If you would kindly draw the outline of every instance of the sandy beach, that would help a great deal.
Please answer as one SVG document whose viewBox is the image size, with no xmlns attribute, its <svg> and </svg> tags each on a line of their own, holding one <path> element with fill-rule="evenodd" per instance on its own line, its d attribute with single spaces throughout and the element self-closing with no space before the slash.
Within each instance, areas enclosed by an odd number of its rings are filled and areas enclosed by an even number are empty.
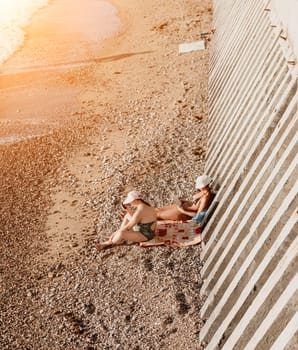
<svg viewBox="0 0 298 350">
<path fill-rule="evenodd" d="M 39 11 L 33 18 L 24 47 L 7 61 L 0 74 L 0 137 L 5 141 L 25 138 L 20 142 L 1 142 L 0 147 L 1 174 L 0 179 L 1 202 L 0 217 L 0 349 L 203 349 L 198 340 L 198 334 L 203 321 L 198 317 L 202 301 L 199 296 L 200 280 L 200 245 L 176 249 L 168 247 L 141 248 L 134 243 L 101 252 L 96 252 L 95 243 L 108 237 L 119 225 L 120 204 L 128 190 L 138 189 L 153 206 L 171 203 L 176 197 L 193 195 L 195 177 L 203 173 L 207 141 L 207 115 L 208 39 L 204 50 L 178 54 L 178 44 L 202 39 L 200 33 L 210 31 L 212 18 L 211 1 L 152 1 L 112 0 L 112 4 L 117 10 L 116 17 L 121 19 L 120 32 L 107 40 L 93 43 L 94 34 L 91 29 L 87 36 L 61 37 L 61 48 L 49 41 L 47 48 L 39 45 L 47 39 L 35 33 L 55 14 L 61 13 L 56 1 Z M 78 44 L 68 57 L 71 40 Z M 107 34 L 120 23 L 115 21 Z"/>
</svg>

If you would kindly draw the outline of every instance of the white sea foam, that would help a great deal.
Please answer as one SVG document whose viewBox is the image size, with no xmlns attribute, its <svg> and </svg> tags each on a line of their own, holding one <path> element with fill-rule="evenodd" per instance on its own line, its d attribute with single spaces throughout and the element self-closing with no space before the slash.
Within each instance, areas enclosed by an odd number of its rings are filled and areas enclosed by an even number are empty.
<svg viewBox="0 0 298 350">
<path fill-rule="evenodd" d="M 0 65 L 14 52 L 22 45 L 24 41 L 25 35 L 24 29 L 29 23 L 30 19 L 35 12 L 42 7 L 48 4 L 49 0 L 0 0 Z"/>
</svg>

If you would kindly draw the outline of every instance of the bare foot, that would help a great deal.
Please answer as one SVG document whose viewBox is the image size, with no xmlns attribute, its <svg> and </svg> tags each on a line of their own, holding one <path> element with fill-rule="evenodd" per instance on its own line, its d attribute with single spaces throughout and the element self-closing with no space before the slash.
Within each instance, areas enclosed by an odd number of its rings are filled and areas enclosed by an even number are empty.
<svg viewBox="0 0 298 350">
<path fill-rule="evenodd" d="M 113 244 L 105 243 L 101 243 L 103 244 L 97 243 L 96 246 L 96 250 L 99 251 L 106 249 L 113 246 L 111 245 Z"/>
</svg>

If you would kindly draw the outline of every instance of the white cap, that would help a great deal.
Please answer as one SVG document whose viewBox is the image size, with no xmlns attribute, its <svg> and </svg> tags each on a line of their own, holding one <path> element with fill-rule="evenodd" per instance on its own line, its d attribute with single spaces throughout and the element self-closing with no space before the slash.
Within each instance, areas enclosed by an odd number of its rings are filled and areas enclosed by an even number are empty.
<svg viewBox="0 0 298 350">
<path fill-rule="evenodd" d="M 205 187 L 211 183 L 212 181 L 211 177 L 210 177 L 207 175 L 201 175 L 203 176 L 199 176 L 196 180 L 195 188 L 197 189 L 201 189 L 201 188 Z"/>
<path fill-rule="evenodd" d="M 137 199 L 140 199 L 141 197 L 141 196 L 140 192 L 136 191 L 130 191 L 127 196 L 123 203 L 124 205 L 128 204 Z"/>
</svg>

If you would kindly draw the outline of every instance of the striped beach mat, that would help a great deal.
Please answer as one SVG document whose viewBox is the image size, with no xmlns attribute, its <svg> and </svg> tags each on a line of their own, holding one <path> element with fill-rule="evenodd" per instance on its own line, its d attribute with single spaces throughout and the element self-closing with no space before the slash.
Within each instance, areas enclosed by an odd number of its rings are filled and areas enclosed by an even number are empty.
<svg viewBox="0 0 298 350">
<path fill-rule="evenodd" d="M 152 240 L 140 243 L 140 247 L 145 247 L 158 246 L 165 245 L 175 247 L 180 247 L 192 245 L 197 244 L 201 242 L 201 228 L 197 223 L 191 222 L 162 221 L 158 221 L 155 232 L 156 232 L 156 236 Z"/>
</svg>

